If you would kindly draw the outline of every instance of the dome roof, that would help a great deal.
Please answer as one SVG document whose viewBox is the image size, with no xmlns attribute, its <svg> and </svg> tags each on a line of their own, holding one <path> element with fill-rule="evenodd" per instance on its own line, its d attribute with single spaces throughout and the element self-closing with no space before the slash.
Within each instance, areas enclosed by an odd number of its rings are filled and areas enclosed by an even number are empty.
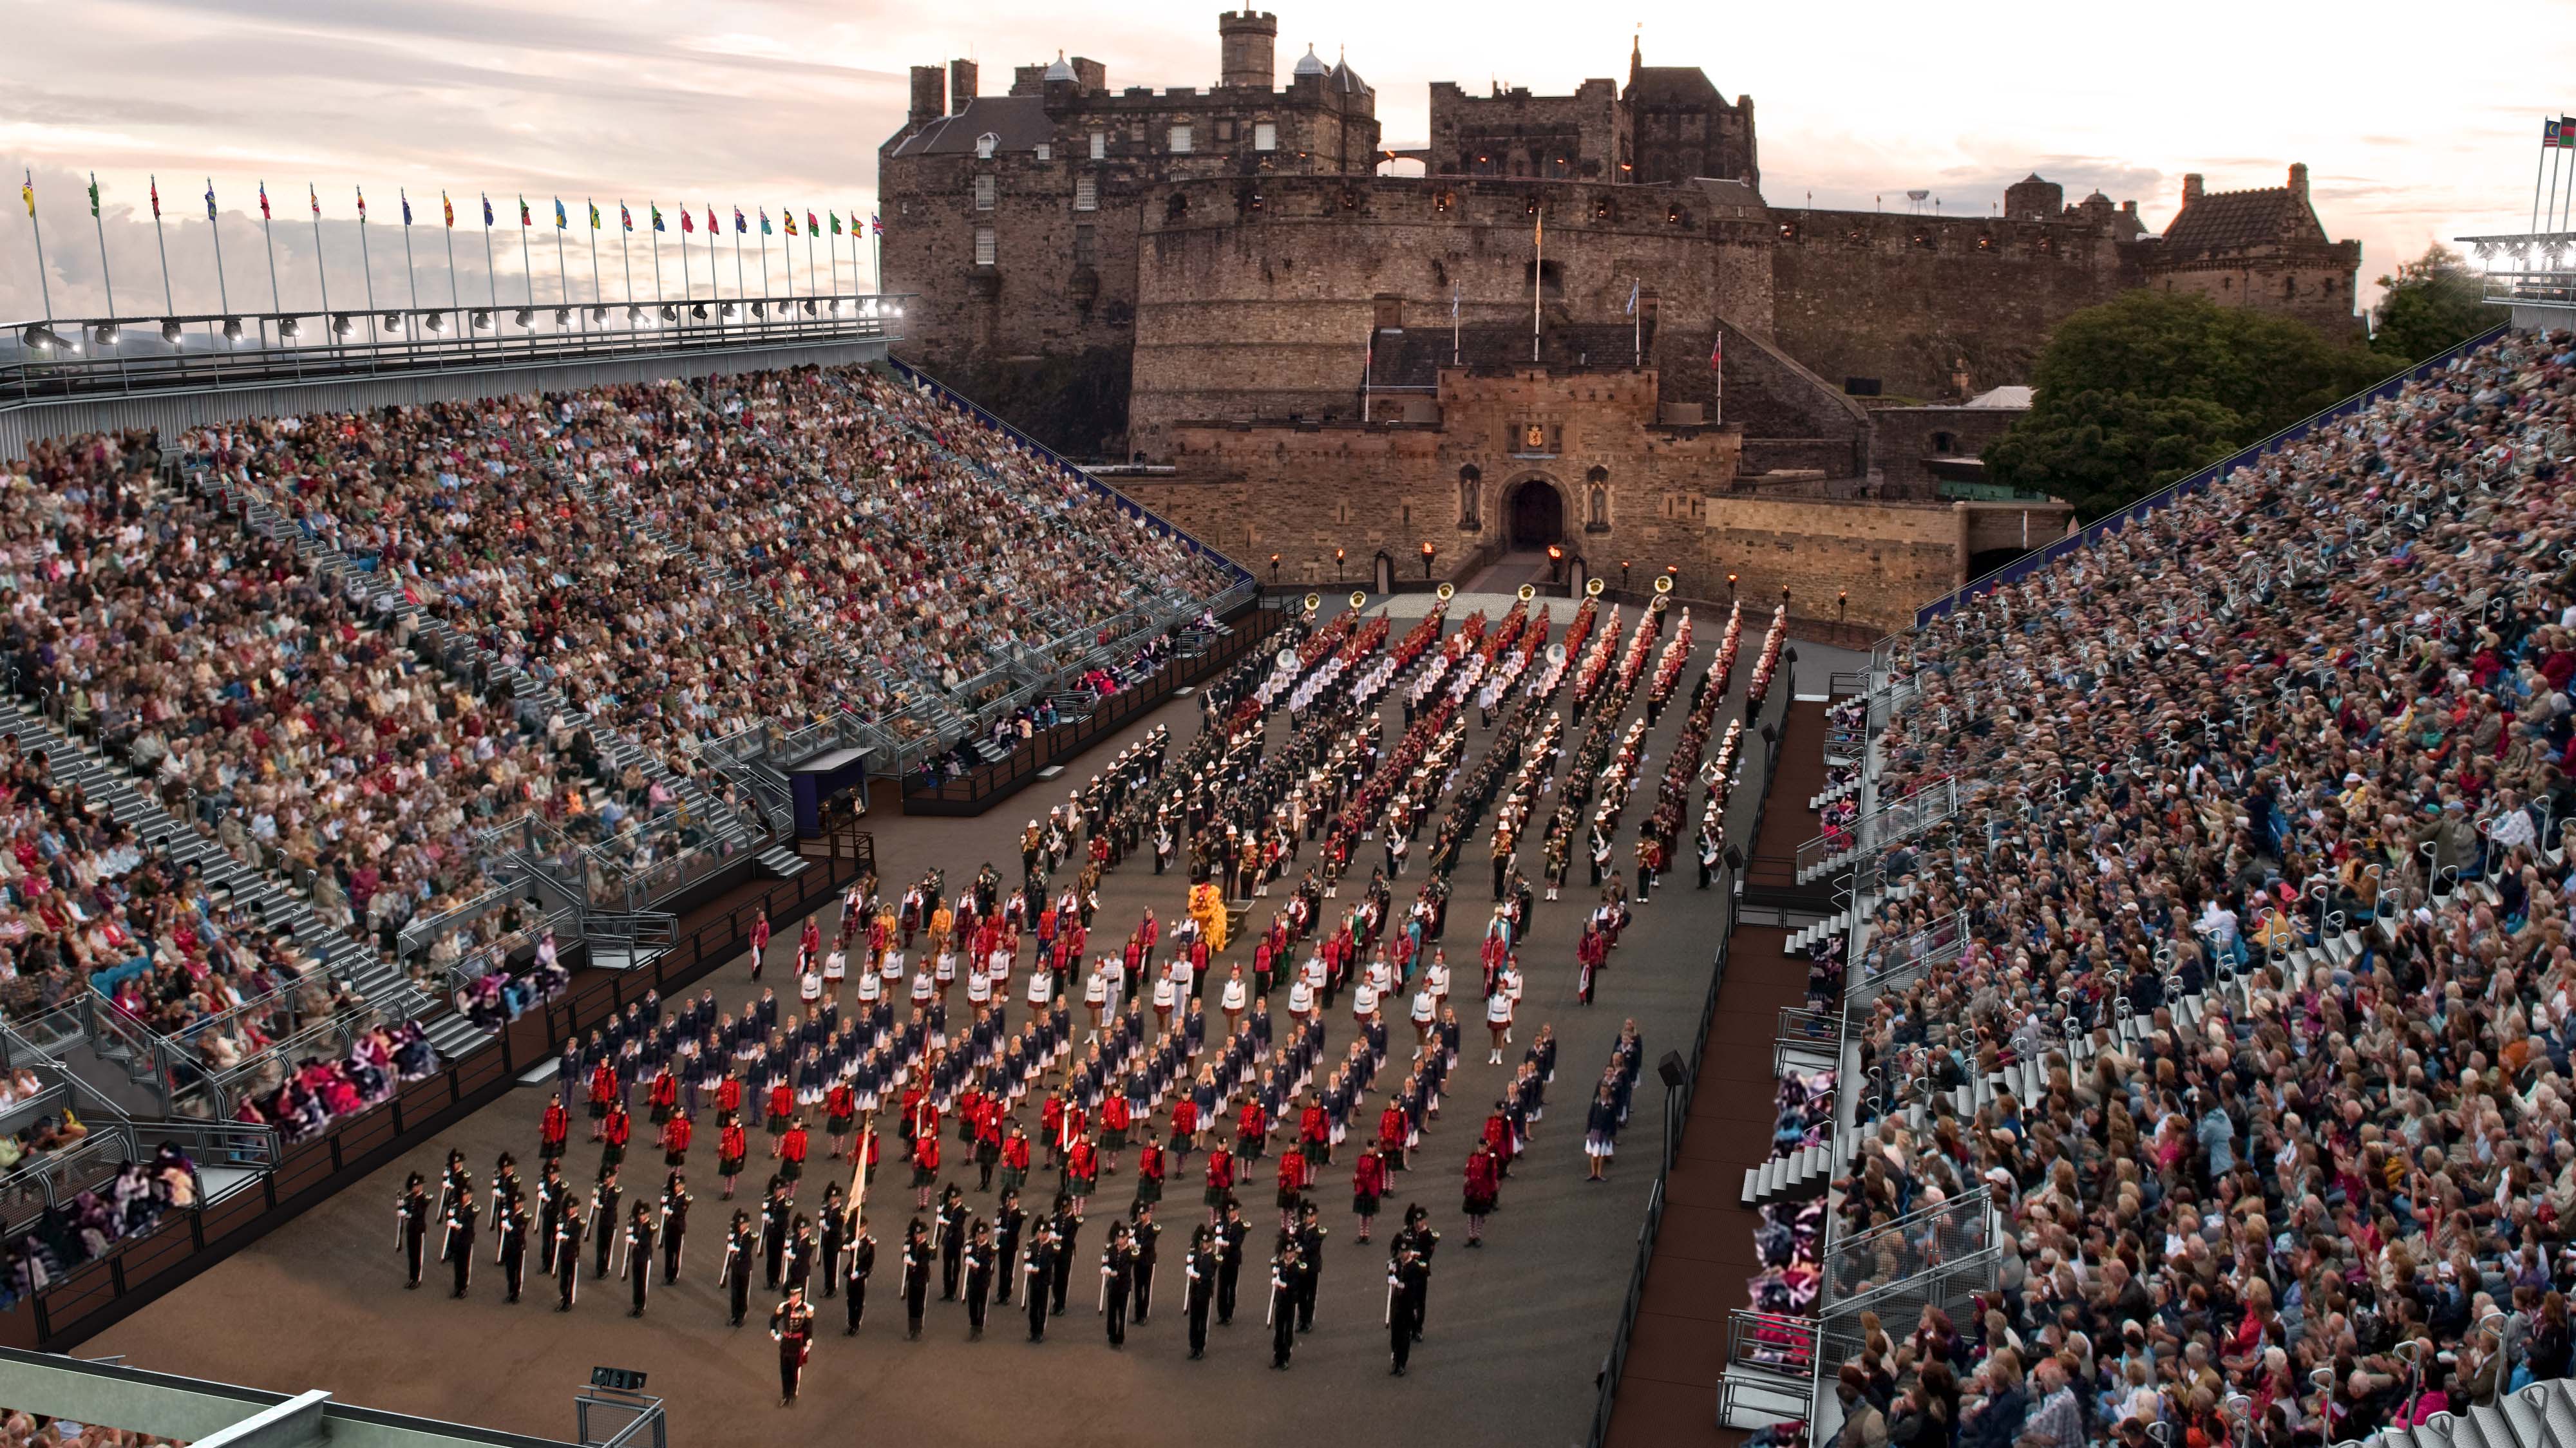
<svg viewBox="0 0 2576 1448">
<path fill-rule="evenodd" d="M 1336 89 L 1345 93 L 1353 93 L 1368 90 L 1365 81 L 1343 61 L 1336 63 L 1330 74 Z"/>
<path fill-rule="evenodd" d="M 1048 82 L 1077 80 L 1077 76 L 1064 57 L 1060 50 L 1057 60 L 1049 66 L 1044 75 L 1043 79 Z"/>
<path fill-rule="evenodd" d="M 1308 51 L 1294 63 L 1293 74 L 1297 76 L 1327 76 L 1331 69 L 1318 57 L 1311 42 Z"/>
</svg>

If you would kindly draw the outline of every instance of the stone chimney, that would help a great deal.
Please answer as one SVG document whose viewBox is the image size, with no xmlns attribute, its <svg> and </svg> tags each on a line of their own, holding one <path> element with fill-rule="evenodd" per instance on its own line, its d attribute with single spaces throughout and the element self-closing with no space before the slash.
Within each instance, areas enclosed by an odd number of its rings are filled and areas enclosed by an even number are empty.
<svg viewBox="0 0 2576 1448">
<path fill-rule="evenodd" d="M 972 59 L 953 59 L 949 65 L 949 92 L 948 101 L 951 112 L 962 112 L 978 94 L 978 64 Z"/>
<path fill-rule="evenodd" d="M 945 94 L 945 73 L 939 65 L 915 65 L 910 68 L 910 99 L 908 124 L 916 129 L 937 120 L 946 113 Z"/>
<path fill-rule="evenodd" d="M 1221 50 L 1221 77 L 1218 85 L 1270 91 L 1274 86 L 1277 25 L 1275 13 L 1247 11 L 1221 13 L 1219 19 Z"/>
<path fill-rule="evenodd" d="M 2305 163 L 2292 163 L 2288 169 L 2288 188 L 2294 200 L 2304 205 L 2309 202 L 2309 169 Z"/>
<path fill-rule="evenodd" d="M 2182 205 L 2186 208 L 2199 201 L 2204 195 L 2204 176 L 2200 173 L 2187 173 L 2183 179 Z"/>
</svg>

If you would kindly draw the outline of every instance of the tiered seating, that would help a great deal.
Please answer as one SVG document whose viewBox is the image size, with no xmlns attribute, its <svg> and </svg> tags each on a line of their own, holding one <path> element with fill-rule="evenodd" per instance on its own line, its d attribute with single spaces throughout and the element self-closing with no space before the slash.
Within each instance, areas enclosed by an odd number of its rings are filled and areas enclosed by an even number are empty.
<svg viewBox="0 0 2576 1448">
<path fill-rule="evenodd" d="M 2556 837 L 2575 808 L 2576 579 L 2567 564 L 2576 515 L 2565 472 L 2576 426 L 2576 341 L 2523 334 L 2505 340 L 1919 632 L 1882 753 L 1881 800 L 1945 774 L 1963 781 L 1959 815 L 1883 865 L 1919 888 L 1878 908 L 1863 952 L 1963 911 L 1968 941 L 1874 999 L 1859 1030 L 1864 1061 L 1914 1105 L 1869 1130 L 1837 1205 L 1847 1234 L 1985 1185 L 2015 1234 L 1986 1317 L 1891 1323 L 1858 1365 L 1899 1442 L 1958 1423 L 1971 1443 L 2116 1438 L 2126 1418 L 2166 1423 L 2174 1441 L 2341 1441 L 2409 1427 L 2424 1442 L 2506 1441 L 2514 1383 L 2568 1375 L 2576 1179 L 2568 1123 L 2576 964 L 2565 943 L 2576 880 Z"/>
<path fill-rule="evenodd" d="M 444 672 L 414 657 L 344 598 L 316 584 L 286 547 L 246 533 L 233 520 L 126 461 L 141 456 L 112 439 L 90 438 L 72 446 L 42 446 L 0 499 L 17 607 L 7 627 L 18 691 L 143 778 L 171 814 L 207 829 L 236 857 L 297 884 L 325 924 L 388 947 L 405 919 L 476 887 L 480 830 L 547 801 L 561 778 L 579 769 Z"/>
</svg>

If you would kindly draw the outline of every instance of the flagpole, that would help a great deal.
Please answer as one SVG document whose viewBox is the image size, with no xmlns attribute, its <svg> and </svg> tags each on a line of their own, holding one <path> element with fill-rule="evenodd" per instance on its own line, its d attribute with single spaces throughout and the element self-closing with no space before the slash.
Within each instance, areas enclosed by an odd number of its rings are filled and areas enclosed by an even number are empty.
<svg viewBox="0 0 2576 1448">
<path fill-rule="evenodd" d="M 1534 261 L 1532 281 L 1533 321 L 1532 360 L 1535 364 L 1541 360 L 1541 301 L 1544 261 L 1544 205 L 1537 213 L 1534 235 Z"/>
<path fill-rule="evenodd" d="M 225 276 L 220 243 L 220 229 L 217 211 L 213 198 L 213 190 L 210 176 L 207 181 L 208 214 L 210 226 L 210 233 L 217 262 L 217 275 L 219 295 L 219 309 L 229 314 L 228 287 Z"/>
<path fill-rule="evenodd" d="M 117 316 L 113 296 L 112 271 L 109 266 L 107 251 L 104 240 L 102 208 L 99 203 L 96 178 L 93 170 L 90 174 L 90 188 L 94 225 L 97 235 L 102 263 L 102 274 L 107 306 L 105 315 L 112 320 Z"/>
<path fill-rule="evenodd" d="M 278 285 L 273 238 L 273 218 L 270 204 L 265 195 L 263 178 L 259 184 L 262 201 L 264 246 L 272 281 L 272 313 L 282 312 L 282 297 Z"/>
<path fill-rule="evenodd" d="M 742 239 L 746 230 L 745 222 L 736 207 L 735 224 L 735 248 L 737 256 L 737 301 L 744 303 L 745 319 L 747 323 L 747 288 L 741 253 Z"/>
<path fill-rule="evenodd" d="M 2558 210 L 2557 194 L 2559 186 L 2560 160 L 2560 148 L 2554 146 L 2547 149 L 2548 165 L 2548 204 L 2541 214 L 2545 220 L 2554 220 Z"/>
<path fill-rule="evenodd" d="M 839 274 L 839 253 L 840 235 L 836 226 L 828 244 L 828 253 L 831 271 L 832 293 L 837 298 L 841 293 L 841 286 Z"/>
<path fill-rule="evenodd" d="M 320 215 L 317 190 L 308 181 L 308 195 L 311 218 L 316 244 L 317 283 L 321 300 L 323 325 L 336 351 L 338 334 L 332 327 L 327 287 L 327 275 L 320 231 Z"/>
<path fill-rule="evenodd" d="M 2534 199 L 2530 231 L 2535 237 L 2539 234 L 2542 187 L 2542 174 L 2554 149 L 2545 120 L 2542 150 L 2536 161 Z"/>
<path fill-rule="evenodd" d="M 1632 318 L 1632 366 L 1642 368 L 1642 313 L 1640 305 L 1641 278 L 1632 275 L 1632 292 L 1629 301 L 1629 308 Z"/>
<path fill-rule="evenodd" d="M 772 286 L 767 265 L 767 242 L 769 238 L 765 214 L 763 220 L 764 229 L 762 233 L 763 239 L 759 246 L 762 257 L 764 282 L 763 289 L 764 313 L 771 294 Z"/>
<path fill-rule="evenodd" d="M 620 245 L 623 288 L 627 307 L 635 306 L 629 252 L 631 237 L 630 213 L 625 211 L 625 203 L 621 200 L 621 236 Z"/>
<path fill-rule="evenodd" d="M 406 190 L 398 188 L 398 197 L 403 214 L 402 236 L 405 255 L 406 277 L 413 312 L 402 329 L 407 351 L 411 350 L 421 321 L 419 303 L 417 278 L 410 235 L 412 223 Z"/>
<path fill-rule="evenodd" d="M 487 294 L 491 308 L 490 323 L 498 336 L 497 269 L 493 259 L 491 232 L 493 223 L 487 194 L 483 197 L 485 238 L 487 257 Z M 525 250 L 523 242 L 523 259 Z"/>
<path fill-rule="evenodd" d="M 37 258 L 41 298 L 49 331 L 52 318 L 50 300 L 50 289 L 41 241 L 41 227 L 33 197 L 31 167 L 25 173 L 22 195 L 31 224 Z"/>
<path fill-rule="evenodd" d="M 162 217 L 157 197 L 157 174 L 149 179 L 152 190 L 156 241 L 165 284 L 165 311 L 175 313 L 175 302 L 168 265 Z"/>
<path fill-rule="evenodd" d="M 601 223 L 595 204 L 586 198 L 586 204 L 591 214 L 590 252 L 594 276 L 594 309 L 604 308 L 604 298 L 596 242 Z"/>
<path fill-rule="evenodd" d="M 558 198 L 557 227 L 558 275 L 559 293 L 563 304 L 567 309 L 573 305 L 570 289 L 568 270 L 565 262 L 564 239 L 566 220 Z"/>
<path fill-rule="evenodd" d="M 378 317 L 372 284 L 371 255 L 367 236 L 363 189 L 359 188 L 357 193 L 362 262 L 362 274 L 368 310 L 371 348 L 380 340 L 378 330 Z"/>
<path fill-rule="evenodd" d="M 1453 327 L 1453 346 L 1452 367 L 1458 366 L 1460 358 L 1461 318 L 1461 298 L 1460 283 L 1453 280 L 1453 294 L 1451 311 Z"/>
<path fill-rule="evenodd" d="M 807 254 L 807 270 L 806 279 L 809 297 L 814 294 L 814 282 L 811 253 L 814 228 L 810 223 L 811 219 L 809 211 L 809 223 L 806 228 Z M 791 294 L 794 289 L 791 282 Z"/>
</svg>

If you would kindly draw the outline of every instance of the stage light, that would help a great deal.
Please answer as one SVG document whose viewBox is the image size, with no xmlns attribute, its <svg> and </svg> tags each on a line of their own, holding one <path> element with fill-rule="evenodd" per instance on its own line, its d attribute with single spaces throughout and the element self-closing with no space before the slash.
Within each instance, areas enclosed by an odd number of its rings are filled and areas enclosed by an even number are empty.
<svg viewBox="0 0 2576 1448">
<path fill-rule="evenodd" d="M 353 320 L 349 314 L 344 313 L 334 315 L 331 320 L 330 328 L 335 336 L 348 336 L 353 329 Z"/>
<path fill-rule="evenodd" d="M 227 343 L 234 343 L 240 340 L 243 330 L 239 317 L 225 317 L 221 325 L 220 334 Z"/>
<path fill-rule="evenodd" d="M 671 305 L 664 305 L 659 310 L 660 319 L 665 322 L 674 322 L 678 320 L 678 311 L 676 307 Z"/>
<path fill-rule="evenodd" d="M 489 329 L 492 325 L 492 319 L 488 311 L 479 309 L 470 312 L 470 323 L 473 329 Z"/>
<path fill-rule="evenodd" d="M 553 310 L 553 325 L 559 329 L 569 327 L 571 318 L 571 309 L 559 307 Z"/>
<path fill-rule="evenodd" d="M 804 311 L 807 316 L 812 316 L 816 315 L 816 305 L 814 301 L 810 299 L 804 303 Z"/>
<path fill-rule="evenodd" d="M 604 322 L 607 316 L 607 309 L 603 306 L 595 306 L 590 309 L 590 321 L 594 323 Z"/>
<path fill-rule="evenodd" d="M 103 348 L 113 347 L 118 340 L 119 330 L 117 324 L 111 321 L 99 324 L 94 330 L 96 344 Z"/>
<path fill-rule="evenodd" d="M 23 335 L 23 342 L 28 350 L 39 353 L 48 352 L 61 345 L 61 338 L 47 327 L 40 324 L 29 327 Z"/>
<path fill-rule="evenodd" d="M 707 304 L 696 304 L 691 308 L 694 319 L 703 321 L 708 318 Z"/>
<path fill-rule="evenodd" d="M 294 338 L 300 336 L 300 328 L 299 319 L 292 317 L 286 317 L 281 320 L 279 326 L 279 335 L 283 338 Z"/>
<path fill-rule="evenodd" d="M 160 327 L 160 335 L 165 344 L 178 345 L 181 339 L 183 329 L 177 320 L 165 320 Z"/>
<path fill-rule="evenodd" d="M 878 303 L 873 299 L 863 300 L 859 305 L 859 315 L 864 318 L 875 318 L 879 313 Z"/>
<path fill-rule="evenodd" d="M 433 313 L 425 315 L 424 325 L 427 331 L 435 335 L 443 332 L 445 318 L 445 314 Z"/>
<path fill-rule="evenodd" d="M 898 318 L 902 317 L 902 307 L 898 304 L 890 307 L 888 310 L 888 315 Z"/>
<path fill-rule="evenodd" d="M 383 315 L 382 323 L 385 329 L 394 332 L 400 332 L 404 330 L 405 320 L 402 314 L 398 312 L 389 312 Z"/>
<path fill-rule="evenodd" d="M 738 308 L 735 302 L 727 302 L 722 305 L 722 316 L 729 317 L 736 315 Z"/>
<path fill-rule="evenodd" d="M 532 329 L 534 322 L 533 312 L 526 308 L 521 308 L 514 311 L 512 321 L 523 329 Z"/>
<path fill-rule="evenodd" d="M 751 306 L 751 314 L 755 317 L 762 317 L 766 315 L 764 302 L 753 302 Z"/>
<path fill-rule="evenodd" d="M 630 305 L 625 310 L 625 318 L 630 327 L 640 322 L 644 316 L 641 307 Z"/>
</svg>

